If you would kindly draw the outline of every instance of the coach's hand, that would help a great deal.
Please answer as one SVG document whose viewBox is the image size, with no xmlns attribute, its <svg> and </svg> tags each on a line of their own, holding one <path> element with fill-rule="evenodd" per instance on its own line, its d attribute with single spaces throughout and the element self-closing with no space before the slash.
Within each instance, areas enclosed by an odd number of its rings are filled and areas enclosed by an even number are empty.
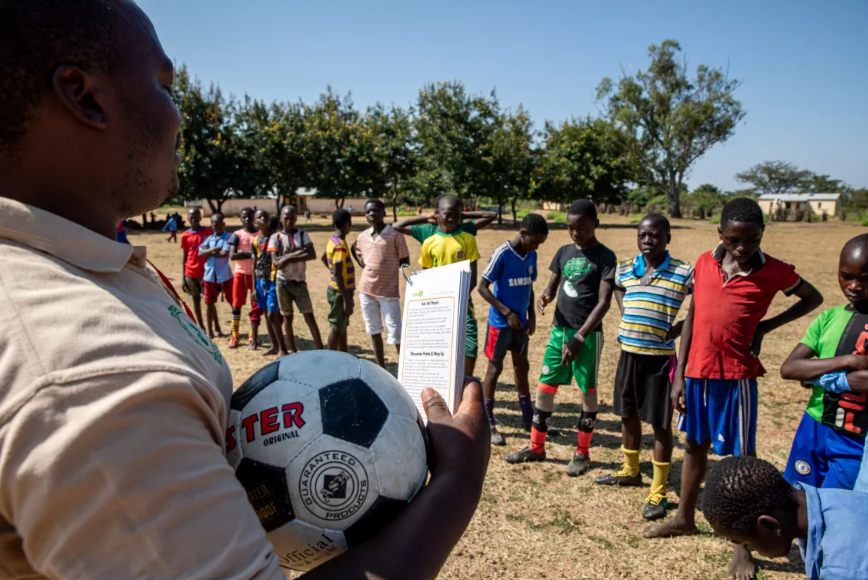
<svg viewBox="0 0 868 580">
<path fill-rule="evenodd" d="M 477 379 L 466 378 L 464 386 L 462 401 L 456 414 L 452 416 L 445 401 L 434 389 L 423 390 L 422 398 L 428 422 L 427 429 L 431 455 L 429 461 L 432 479 L 455 477 L 476 494 L 480 495 L 490 456 L 490 432 L 482 402 L 482 389 Z"/>
<path fill-rule="evenodd" d="M 522 330 L 522 323 L 520 318 L 514 311 L 510 311 L 506 317 L 509 327 L 513 330 Z"/>
<path fill-rule="evenodd" d="M 545 307 L 552 301 L 551 297 L 546 294 L 542 294 L 537 302 L 537 309 L 540 315 L 544 314 Z"/>
<path fill-rule="evenodd" d="M 564 344 L 562 351 L 562 359 L 561 364 L 564 365 L 571 363 L 575 359 L 578 354 L 584 339 L 577 333 L 576 335 Z"/>
<path fill-rule="evenodd" d="M 671 401 L 677 411 L 683 414 L 687 414 L 686 408 L 685 391 L 685 379 L 677 371 L 671 386 Z"/>
</svg>

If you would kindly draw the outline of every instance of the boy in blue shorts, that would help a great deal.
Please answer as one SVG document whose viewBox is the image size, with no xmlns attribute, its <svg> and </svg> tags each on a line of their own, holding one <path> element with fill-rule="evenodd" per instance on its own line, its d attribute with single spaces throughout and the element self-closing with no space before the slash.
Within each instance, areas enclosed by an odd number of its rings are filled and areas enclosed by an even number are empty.
<svg viewBox="0 0 868 580">
<path fill-rule="evenodd" d="M 611 304 L 617 260 L 613 252 L 597 240 L 595 232 L 599 224 L 595 205 L 590 200 L 578 200 L 569 206 L 567 218 L 568 232 L 573 243 L 561 247 L 553 258 L 550 268 L 552 275 L 548 286 L 538 302 L 538 312 L 543 315 L 545 306 L 557 297 L 554 324 L 545 353 L 537 391 L 529 446 L 518 452 L 506 455 L 504 459 L 509 463 L 545 461 L 545 443 L 548 431 L 548 421 L 554 409 L 554 399 L 559 386 L 570 384 L 574 377 L 582 394 L 582 410 L 578 426 L 578 442 L 576 451 L 566 468 L 566 475 L 574 477 L 586 473 L 590 467 L 589 449 L 598 411 L 597 390 L 597 376 L 603 341 L 601 322 Z"/>
<path fill-rule="evenodd" d="M 717 455 L 756 455 L 757 378 L 766 373 L 758 358 L 764 335 L 807 314 L 822 303 L 823 297 L 811 284 L 800 278 L 793 267 L 763 253 L 760 246 L 764 231 L 764 216 L 758 204 L 749 198 L 738 198 L 726 203 L 718 230 L 721 243 L 713 251 L 701 254 L 694 267 L 694 296 L 683 327 L 681 354 L 672 383 L 671 398 L 680 414 L 679 429 L 686 433 L 686 448 L 683 465 L 679 508 L 673 519 L 645 530 L 646 538 L 696 534 L 695 511 L 702 481 L 706 473 L 708 451 L 712 446 Z M 735 545 L 728 576 L 737 580 L 754 579 L 756 568 L 749 551 L 740 545 Z M 801 300 L 779 315 L 762 321 L 777 292 L 798 296 Z"/>
<path fill-rule="evenodd" d="M 868 426 L 867 393 L 853 392 L 847 374 L 868 369 L 868 256 L 868 233 L 852 238 L 844 247 L 839 258 L 838 282 L 849 304 L 824 311 L 812 322 L 800 344 L 796 346 L 781 368 L 781 376 L 785 379 L 800 381 L 812 386 L 813 392 L 795 436 L 784 476 L 792 484 L 798 482 L 815 487 L 853 489 L 861 465 Z"/>
<path fill-rule="evenodd" d="M 268 251 L 269 240 L 273 233 L 271 225 L 272 221 L 269 212 L 263 209 L 255 211 L 254 224 L 259 231 L 254 247 L 255 263 L 254 270 L 256 297 L 256 303 L 266 310 L 266 326 L 271 342 L 271 347 L 263 352 L 263 357 L 276 354 L 280 357 L 288 354 L 284 341 L 275 279 L 276 273 L 276 268 L 273 262 L 274 253 Z"/>
<path fill-rule="evenodd" d="M 523 423 L 528 431 L 531 427 L 533 412 L 530 400 L 528 377 L 528 339 L 534 332 L 536 326 L 533 285 L 537 277 L 537 250 L 547 239 L 548 227 L 544 218 L 537 214 L 529 214 L 522 220 L 521 230 L 515 237 L 495 250 L 483 274 L 479 287 L 479 295 L 491 305 L 484 351 L 489 362 L 483 384 L 484 406 L 491 430 L 491 444 L 500 446 L 505 445 L 505 439 L 496 427 L 493 411 L 496 383 L 503 369 L 503 361 L 508 351 L 512 353 L 515 381 Z"/>
</svg>

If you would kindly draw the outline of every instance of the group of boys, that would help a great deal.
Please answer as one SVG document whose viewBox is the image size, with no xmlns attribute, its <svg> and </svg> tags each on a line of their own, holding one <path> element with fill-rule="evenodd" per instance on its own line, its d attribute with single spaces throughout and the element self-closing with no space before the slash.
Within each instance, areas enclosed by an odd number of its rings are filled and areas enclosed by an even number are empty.
<svg viewBox="0 0 868 580">
<path fill-rule="evenodd" d="M 197 322 L 212 337 L 223 337 L 215 307 L 222 294 L 232 308 L 232 325 L 228 347 L 239 347 L 241 311 L 251 297 L 249 345 L 251 349 L 259 348 L 258 329 L 264 312 L 271 347 L 262 354 L 283 356 L 298 351 L 293 330 L 294 310 L 299 310 L 309 328 L 316 349 L 324 348 L 306 279 L 306 262 L 316 259 L 316 252 L 309 233 L 297 227 L 298 214 L 295 206 L 282 207 L 278 220 L 272 220 L 268 210 L 245 208 L 240 211 L 241 228 L 233 233 L 227 232 L 224 217 L 218 213 L 211 215 L 211 227 L 203 227 L 200 209 L 191 209 L 188 215 L 190 226 L 180 238 L 183 257 L 183 290 L 191 296 Z M 467 213 L 463 216 L 480 220 L 461 224 L 471 242 L 451 233 L 452 224 L 461 218 L 461 208 L 455 196 L 444 196 L 434 217 L 427 216 L 390 225 L 385 223 L 385 205 L 381 200 L 372 199 L 365 203 L 365 216 L 369 226 L 350 247 L 346 238 L 352 227 L 352 213 L 340 208 L 331 216 L 335 230 L 320 258 L 331 274 L 327 289 L 329 334 L 326 343 L 329 349 L 347 352 L 347 329 L 354 310 L 354 296 L 358 293 L 366 330 L 370 337 L 377 362 L 385 367 L 384 340 L 400 352 L 401 318 L 399 299 L 398 267 L 409 263 L 409 253 L 403 233 L 407 233 L 423 243 L 422 267 L 433 267 L 468 259 L 479 259 L 473 234 L 494 220 L 494 212 Z M 473 323 L 472 346 L 468 348 L 469 373 L 476 356 L 475 321 L 471 315 L 467 319 Z M 357 281 L 353 258 L 362 269 Z M 201 302 L 204 295 L 206 315 L 203 321 Z"/>
<path fill-rule="evenodd" d="M 643 421 L 654 430 L 653 480 L 641 515 L 650 520 L 666 516 L 667 482 L 673 448 L 672 409 L 679 411 L 678 428 L 687 435 L 679 508 L 674 519 L 646 530 L 647 538 L 697 533 L 695 514 L 710 448 L 718 455 L 756 456 L 757 378 L 766 374 L 759 358 L 763 336 L 819 307 L 823 296 L 792 267 L 762 252 L 763 213 L 752 199 L 736 199 L 722 211 L 718 247 L 701 255 L 694 266 L 669 254 L 670 224 L 664 216 L 652 213 L 638 223 L 638 255 L 619 264 L 614 253 L 597 239 L 597 209 L 588 199 L 575 202 L 568 208 L 567 227 L 571 242 L 555 252 L 548 285 L 535 304 L 533 286 L 538 274 L 536 251 L 549 236 L 545 219 L 533 213 L 523 219 L 520 232 L 495 250 L 483 272 L 478 294 L 490 305 L 484 352 L 489 361 L 483 384 L 484 404 L 494 446 L 507 444 L 494 416 L 495 389 L 507 352 L 511 353 L 522 424 L 530 433 L 530 445 L 503 458 L 509 463 L 544 462 L 547 435 L 559 436 L 550 424 L 558 387 L 576 381 L 582 395 L 576 450 L 566 469 L 567 476 L 579 476 L 590 470 L 590 446 L 596 421 L 598 374 L 603 344 L 602 322 L 614 295 L 621 313 L 618 334 L 621 352 L 615 378 L 614 411 L 622 420 L 622 467 L 595 480 L 600 485 L 642 486 L 639 458 Z M 868 372 L 868 281 L 868 244 L 857 237 L 842 252 L 839 279 L 850 305 L 825 311 L 812 324 L 781 370 L 783 378 L 798 380 L 814 390 L 796 436 L 785 475 L 787 481 L 803 486 L 852 489 L 861 463 L 868 420 L 860 371 Z M 366 327 L 378 362 L 384 364 L 382 332 L 400 349 L 400 313 L 397 270 L 410 261 L 403 233 L 421 242 L 420 266 L 431 269 L 469 259 L 475 288 L 479 255 L 475 234 L 495 218 L 490 212 L 463 212 L 459 198 L 447 195 L 436 199 L 434 217 L 421 216 L 384 224 L 385 208 L 379 200 L 369 200 L 364 209 L 370 227 L 348 246 L 352 215 L 340 209 L 332 216 L 335 230 L 321 259 L 331 273 L 328 290 L 329 349 L 346 351 L 347 325 L 354 309 L 354 292 L 358 290 Z M 295 227 L 295 209 L 287 205 L 281 212 L 282 232 L 271 232 L 268 212 L 242 210 L 242 231 L 227 235 L 219 214 L 212 217 L 213 232 L 200 226 L 197 210 L 190 212 L 191 227 L 181 240 L 186 253 L 196 246 L 199 257 L 205 257 L 204 284 L 210 334 L 216 297 L 222 289 L 232 296 L 234 346 L 241 306 L 251 285 L 246 268 L 207 266 L 215 258 L 253 261 L 257 305 L 264 305 L 272 348 L 265 354 L 283 354 L 296 351 L 292 330 L 292 303 L 304 314 L 318 349 L 321 343 L 304 277 L 304 263 L 316 257 L 309 234 Z M 557 304 L 534 402 L 530 399 L 528 347 L 539 314 L 553 301 Z M 736 542 L 729 572 L 732 578 L 752 578 L 756 570 L 748 548 Z M 467 319 L 466 370 L 472 374 L 477 356 L 477 330 L 472 301 Z M 779 315 L 762 320 L 777 292 L 800 299 Z M 251 309 L 251 346 L 256 347 L 255 331 L 261 306 Z M 196 291 L 195 271 L 185 269 L 185 291 Z M 693 296 L 685 320 L 675 322 L 686 297 Z M 290 348 L 284 346 L 279 317 L 283 317 Z M 363 270 L 357 285 L 351 255 Z M 681 358 L 676 358 L 675 339 L 681 335 Z"/>
</svg>

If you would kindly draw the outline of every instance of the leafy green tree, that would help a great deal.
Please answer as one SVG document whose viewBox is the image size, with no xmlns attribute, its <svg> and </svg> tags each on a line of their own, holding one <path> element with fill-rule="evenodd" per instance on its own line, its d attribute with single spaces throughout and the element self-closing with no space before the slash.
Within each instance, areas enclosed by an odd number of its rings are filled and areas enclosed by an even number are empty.
<svg viewBox="0 0 868 580">
<path fill-rule="evenodd" d="M 568 203 L 580 198 L 590 198 L 596 203 L 619 203 L 627 197 L 626 185 L 630 174 L 629 162 L 625 158 L 625 141 L 622 134 L 607 120 L 586 118 L 568 121 L 558 125 L 547 122 L 544 129 L 545 145 L 539 156 L 539 164 L 533 181 L 532 196 L 536 200 Z"/>
<path fill-rule="evenodd" d="M 768 161 L 754 165 L 749 169 L 735 175 L 735 179 L 742 183 L 750 185 L 753 192 L 760 195 L 767 194 L 776 194 L 800 191 L 804 183 L 811 178 L 812 174 L 809 170 L 802 170 L 792 163 L 781 161 Z"/>
<path fill-rule="evenodd" d="M 847 185 L 840 180 L 831 178 L 829 175 L 812 174 L 801 182 L 800 188 L 802 192 L 811 193 L 842 193 L 846 191 Z"/>
<path fill-rule="evenodd" d="M 303 105 L 291 103 L 273 103 L 269 105 L 259 101 L 245 99 L 245 105 L 238 114 L 238 123 L 251 149 L 251 156 L 253 160 L 253 174 L 263 183 L 262 188 L 266 194 L 276 195 L 275 210 L 287 203 L 293 203 L 296 190 L 310 184 L 309 162 L 306 156 L 307 150 L 307 136 Z"/>
<path fill-rule="evenodd" d="M 213 211 L 220 211 L 224 202 L 229 198 L 249 197 L 261 190 L 261 182 L 253 172 L 250 144 L 246 141 L 235 120 L 238 104 L 224 99 L 220 90 L 212 85 L 208 90 L 204 90 L 199 81 L 191 78 L 186 68 L 182 66 L 177 73 L 172 95 L 181 112 L 183 121 L 180 137 L 180 153 L 182 160 L 179 170 L 180 188 L 178 197 L 183 200 L 194 200 L 205 199 Z"/>
<path fill-rule="evenodd" d="M 384 175 L 374 157 L 375 140 L 369 126 L 354 106 L 350 96 L 342 97 L 334 94 L 329 88 L 313 107 L 305 107 L 305 114 L 307 130 L 307 144 L 305 153 L 308 157 L 310 182 L 317 190 L 317 196 L 335 199 L 335 207 L 342 207 L 344 199 L 351 196 L 381 196 L 386 190 Z"/>
<path fill-rule="evenodd" d="M 681 186 L 692 165 L 712 147 L 732 137 L 736 126 L 746 115 L 741 104 L 733 95 L 740 83 L 720 69 L 699 64 L 693 78 L 688 78 L 687 62 L 676 59 L 682 48 L 675 40 L 666 40 L 659 46 L 653 45 L 649 48 L 650 64 L 647 70 L 631 76 L 624 74 L 616 85 L 611 79 L 605 78 L 598 87 L 597 98 L 604 103 L 605 115 L 625 132 L 634 181 L 666 192 L 669 198 L 669 214 L 674 217 L 681 217 L 680 200 Z"/>
<path fill-rule="evenodd" d="M 489 163 L 491 185 L 489 191 L 499 208 L 498 221 L 502 223 L 503 206 L 508 202 L 511 207 L 513 222 L 517 221 L 517 211 L 516 206 L 519 199 L 529 199 L 532 181 L 536 167 L 537 157 L 531 146 L 533 135 L 531 118 L 520 105 L 515 111 L 507 111 L 500 115 L 497 128 L 491 134 L 490 156 L 482 159 Z"/>
<path fill-rule="evenodd" d="M 428 84 L 420 90 L 416 107 L 415 129 L 419 154 L 415 182 L 417 195 L 426 202 L 443 193 L 454 193 L 468 200 L 478 197 L 490 195 L 493 184 L 491 165 L 493 135 L 498 126 L 499 104 L 494 93 L 487 97 L 483 95 L 468 95 L 463 85 L 456 81 L 446 83 Z"/>
<path fill-rule="evenodd" d="M 720 189 L 713 185 L 709 184 L 702 184 L 684 198 L 684 207 L 695 214 L 698 218 L 703 219 L 712 215 L 716 208 L 720 207 L 726 203 L 727 197 Z"/>
<path fill-rule="evenodd" d="M 381 180 L 387 188 L 393 210 L 393 216 L 396 221 L 399 201 L 406 199 L 406 190 L 411 188 L 409 182 L 414 175 L 417 164 L 417 154 L 414 141 L 412 118 L 413 111 L 394 106 L 387 110 L 380 103 L 368 110 L 366 122 L 374 144 L 373 157 L 379 165 L 382 176 Z"/>
</svg>

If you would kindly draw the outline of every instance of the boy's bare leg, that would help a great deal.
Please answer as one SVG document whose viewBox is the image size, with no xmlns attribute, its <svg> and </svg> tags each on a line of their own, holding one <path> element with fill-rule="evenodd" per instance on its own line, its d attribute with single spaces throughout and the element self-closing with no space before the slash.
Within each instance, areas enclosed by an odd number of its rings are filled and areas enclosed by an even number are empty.
<svg viewBox="0 0 868 580">
<path fill-rule="evenodd" d="M 283 346 L 282 341 L 282 330 L 280 338 L 278 338 L 273 319 L 273 315 L 278 313 L 266 313 L 265 318 L 267 331 L 272 346 L 261 354 L 264 356 L 268 356 L 278 354 Z M 279 317 L 277 321 L 279 329 Z M 285 355 L 285 348 L 283 348 L 284 353 Z"/>
<path fill-rule="evenodd" d="M 345 329 L 339 336 L 339 351 L 344 352 L 348 352 L 348 329 Z"/>
<path fill-rule="evenodd" d="M 298 352 L 296 346 L 296 344 L 293 329 L 293 314 L 284 315 L 284 328 L 286 335 L 288 351 L 292 353 Z"/>
<path fill-rule="evenodd" d="M 464 371 L 466 376 L 474 376 L 475 365 L 476 363 L 476 358 L 474 357 L 465 356 L 465 369 Z"/>
<path fill-rule="evenodd" d="M 316 346 L 316 349 L 321 350 L 323 349 L 323 344 L 319 328 L 315 317 L 312 312 L 304 314 L 304 318 L 310 330 L 313 339 Z M 294 344 L 293 346 L 293 352 L 294 350 Z"/>
<path fill-rule="evenodd" d="M 201 295 L 195 295 L 192 297 L 193 303 L 193 308 L 196 319 L 196 321 L 200 328 L 205 329 L 205 325 L 203 323 L 203 318 L 201 304 Z"/>
<path fill-rule="evenodd" d="M 377 363 L 381 367 L 385 368 L 384 352 L 384 345 L 382 337 L 382 333 L 377 333 L 379 334 L 371 335 L 371 339 L 374 352 Z"/>
</svg>

